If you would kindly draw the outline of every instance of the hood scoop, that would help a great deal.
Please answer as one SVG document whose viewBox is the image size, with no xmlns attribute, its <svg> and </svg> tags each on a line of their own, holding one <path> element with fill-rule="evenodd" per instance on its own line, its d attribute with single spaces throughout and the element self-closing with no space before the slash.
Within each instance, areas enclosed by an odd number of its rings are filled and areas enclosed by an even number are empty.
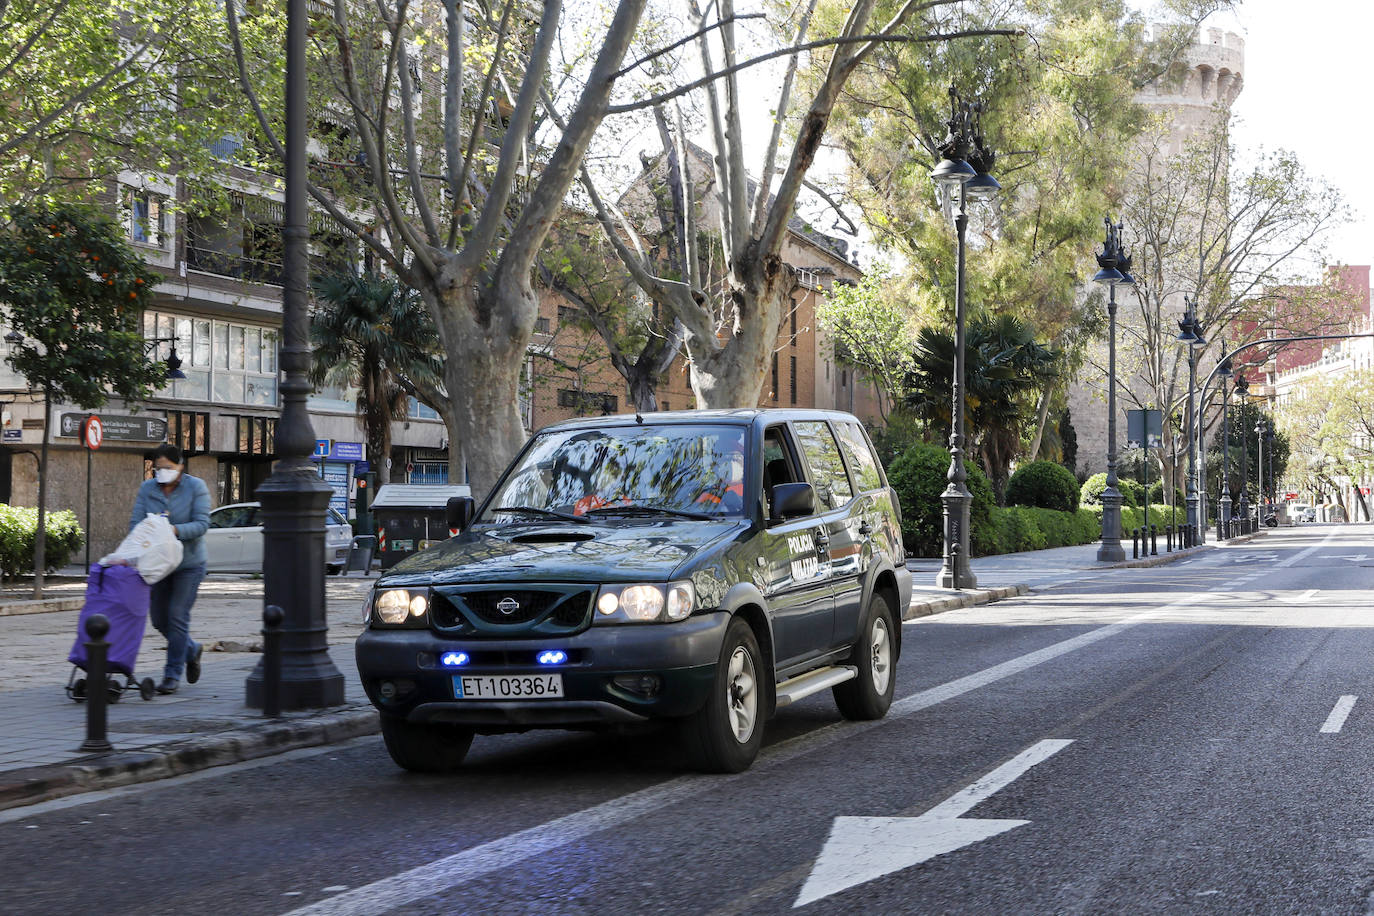
<svg viewBox="0 0 1374 916">
<path fill-rule="evenodd" d="M 509 538 L 510 543 L 521 544 L 543 544 L 581 542 L 593 539 L 595 534 L 584 531 L 561 529 L 555 529 L 523 533 Z"/>
</svg>

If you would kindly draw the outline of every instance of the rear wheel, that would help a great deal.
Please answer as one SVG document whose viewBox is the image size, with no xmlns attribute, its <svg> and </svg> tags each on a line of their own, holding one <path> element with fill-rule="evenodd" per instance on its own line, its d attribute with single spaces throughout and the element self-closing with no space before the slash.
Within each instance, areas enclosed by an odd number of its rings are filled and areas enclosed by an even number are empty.
<svg viewBox="0 0 1374 916">
<path fill-rule="evenodd" d="M 394 762 L 403 769 L 421 773 L 445 773 L 454 771 L 461 765 L 471 745 L 474 734 L 473 729 L 441 724 L 416 724 L 394 717 L 381 715 L 381 729 L 387 750 Z"/>
<path fill-rule="evenodd" d="M 340 564 L 330 564 L 326 566 L 326 573 L 330 576 L 337 576 L 341 574 L 343 570 L 343 566 Z"/>
<path fill-rule="evenodd" d="M 756 638 L 746 621 L 736 618 L 729 625 L 717 664 L 713 687 L 703 708 L 685 720 L 682 726 L 684 742 L 695 763 L 702 769 L 712 772 L 740 772 L 748 768 L 757 756 L 762 743 L 763 717 L 767 709 L 766 672 Z"/>
<path fill-rule="evenodd" d="M 856 720 L 868 720 L 884 718 L 891 704 L 895 687 L 894 666 L 896 647 L 893 630 L 893 616 L 887 600 L 882 594 L 875 594 L 870 601 L 861 631 L 861 638 L 855 645 L 846 664 L 858 668 L 858 676 L 833 688 L 833 695 L 840 712 L 846 718 Z"/>
</svg>

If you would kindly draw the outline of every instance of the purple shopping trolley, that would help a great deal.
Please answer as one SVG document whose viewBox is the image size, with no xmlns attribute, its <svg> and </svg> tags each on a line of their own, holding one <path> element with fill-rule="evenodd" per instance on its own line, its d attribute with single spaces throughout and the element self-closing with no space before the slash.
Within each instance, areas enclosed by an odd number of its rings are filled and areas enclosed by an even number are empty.
<svg viewBox="0 0 1374 916">
<path fill-rule="evenodd" d="M 85 601 L 79 617 L 77 637 L 67 660 L 77 667 L 71 673 L 66 690 L 69 697 L 78 702 L 84 701 L 88 688 L 85 677 L 78 677 L 78 670 L 86 671 L 87 663 L 85 623 L 93 614 L 103 614 L 109 622 L 107 660 L 108 679 L 106 687 L 110 701 L 117 702 L 125 690 L 137 689 L 144 700 L 150 700 L 154 694 L 153 678 L 136 679 L 134 672 L 138 653 L 145 630 L 150 602 L 150 587 L 132 566 L 103 566 L 93 563 L 89 569 Z M 123 684 L 116 675 L 124 676 Z"/>
</svg>

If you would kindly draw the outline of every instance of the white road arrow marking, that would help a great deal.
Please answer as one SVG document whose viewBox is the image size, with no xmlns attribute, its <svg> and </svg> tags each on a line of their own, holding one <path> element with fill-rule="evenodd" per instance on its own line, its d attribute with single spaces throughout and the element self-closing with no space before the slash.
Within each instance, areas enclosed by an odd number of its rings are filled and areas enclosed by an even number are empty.
<svg viewBox="0 0 1374 916">
<path fill-rule="evenodd" d="M 1339 733 L 1341 730 L 1357 699 L 1356 695 L 1345 695 L 1340 697 L 1324 723 L 1320 729 L 1320 733 Z"/>
<path fill-rule="evenodd" d="M 1272 553 L 1256 554 L 1248 553 L 1232 558 L 1232 562 L 1237 563 L 1266 562 L 1275 562 L 1278 558 L 1277 554 Z"/>
<path fill-rule="evenodd" d="M 1356 562 L 1362 562 L 1368 560 L 1369 556 L 1362 554 L 1357 555 L 1329 555 L 1318 559 L 1344 559 Z"/>
<path fill-rule="evenodd" d="M 960 816 L 1073 742 L 1065 739 L 1042 740 L 919 817 L 838 817 L 817 860 L 794 905 L 794 909 L 846 889 L 910 867 L 1030 823 L 1025 820 L 1001 819 L 965 819 Z"/>
<path fill-rule="evenodd" d="M 1311 589 L 1297 596 L 1281 598 L 1281 600 L 1290 604 L 1304 604 L 1319 600 L 1318 595 L 1319 589 Z"/>
</svg>

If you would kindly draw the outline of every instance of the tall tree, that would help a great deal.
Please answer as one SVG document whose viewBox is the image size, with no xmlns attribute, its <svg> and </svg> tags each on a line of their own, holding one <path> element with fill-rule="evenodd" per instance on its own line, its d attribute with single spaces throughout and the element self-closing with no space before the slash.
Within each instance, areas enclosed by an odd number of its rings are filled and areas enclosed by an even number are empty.
<svg viewBox="0 0 1374 916">
<path fill-rule="evenodd" d="M 852 366 L 873 385 L 877 392 L 880 415 L 886 420 L 894 404 L 899 402 L 913 367 L 914 322 L 912 313 L 906 301 L 907 288 L 883 269 L 868 272 L 856 286 L 836 285 L 817 301 L 817 321 L 835 340 L 837 358 Z"/>
<path fill-rule="evenodd" d="M 943 42 L 964 33 L 946 29 L 940 13 L 964 0 L 914 0 L 886 5 L 873 0 L 853 2 L 822 39 L 809 38 L 818 0 L 798 5 L 778 48 L 741 61 L 734 0 L 720 0 L 721 27 L 710 29 L 702 4 L 687 0 L 699 69 L 706 75 L 660 93 L 610 108 L 614 114 L 658 107 L 657 122 L 667 124 L 666 105 L 695 92 L 704 98 L 705 129 L 715 148 L 710 176 L 692 175 L 683 118 L 677 113 L 671 139 L 665 138 L 665 150 L 673 149 L 679 168 L 674 196 L 692 202 L 696 181 L 710 186 L 727 272 L 721 296 L 713 297 L 690 277 L 674 279 L 647 268 L 621 239 L 623 227 L 585 173 L 582 180 L 603 227 L 635 280 L 653 299 L 669 306 L 685 326 L 693 391 L 702 407 L 720 407 L 758 404 L 781 323 L 787 314 L 796 284 L 795 270 L 781 259 L 785 237 L 843 87 L 864 61 L 886 42 Z M 781 57 L 788 60 L 774 113 L 774 124 L 756 177 L 747 172 L 742 106 L 748 69 L 761 62 Z M 814 52 L 822 73 L 810 89 L 790 140 L 783 142 L 784 125 L 790 123 L 798 63 L 802 52 Z M 679 234 L 686 264 L 694 263 L 699 242 L 696 208 L 688 205 Z"/>
<path fill-rule="evenodd" d="M 1364 369 L 1335 377 L 1318 377 L 1304 383 L 1275 410 L 1280 435 L 1292 442 L 1292 478 L 1295 485 L 1333 493 L 1344 509 L 1346 488 L 1354 483 L 1354 495 L 1366 519 L 1373 518 L 1370 503 L 1358 486 L 1374 478 L 1374 370 Z"/>
<path fill-rule="evenodd" d="M 371 275 L 331 274 L 315 282 L 316 305 L 311 315 L 312 381 L 356 390 L 356 408 L 367 439 L 369 455 L 381 474 L 391 453 L 392 421 L 406 418 L 410 396 L 443 413 L 449 407 L 442 397 L 442 365 L 436 345 L 436 334 L 432 319 L 419 297 L 392 280 Z"/>
<path fill-rule="evenodd" d="M 460 480 L 465 464 L 475 493 L 487 491 L 524 440 L 518 404 L 521 374 L 539 308 L 532 278 L 535 259 L 562 207 L 593 136 L 605 115 L 647 0 L 618 0 L 598 27 L 601 33 L 575 86 L 553 78 L 552 64 L 563 22 L 562 0 L 542 0 L 538 14 L 517 0 L 489 4 L 446 0 L 441 9 L 401 1 L 368 6 L 333 0 L 331 18 L 313 21 L 318 49 L 315 109 L 336 119 L 334 145 L 349 152 L 334 177 L 317 172 L 308 189 L 316 205 L 361 242 L 400 282 L 418 292 L 431 312 L 446 359 L 443 382 L 449 400 L 450 476 Z M 255 107 L 268 148 L 282 157 L 277 126 L 264 107 L 244 57 L 234 3 L 226 3 L 243 85 Z"/>
<path fill-rule="evenodd" d="M 16 206 L 9 211 L 10 226 L 0 234 L 0 317 L 23 339 L 12 345 L 7 363 L 44 397 L 44 421 L 40 459 L 34 597 L 43 597 L 45 524 L 51 404 L 68 402 L 90 410 L 104 405 L 112 393 L 128 401 L 144 400 L 165 381 L 165 365 L 150 361 L 141 327 L 142 310 L 151 305 L 151 291 L 159 278 L 123 240 L 121 229 L 106 217 L 87 209 L 66 205 Z"/>
</svg>

